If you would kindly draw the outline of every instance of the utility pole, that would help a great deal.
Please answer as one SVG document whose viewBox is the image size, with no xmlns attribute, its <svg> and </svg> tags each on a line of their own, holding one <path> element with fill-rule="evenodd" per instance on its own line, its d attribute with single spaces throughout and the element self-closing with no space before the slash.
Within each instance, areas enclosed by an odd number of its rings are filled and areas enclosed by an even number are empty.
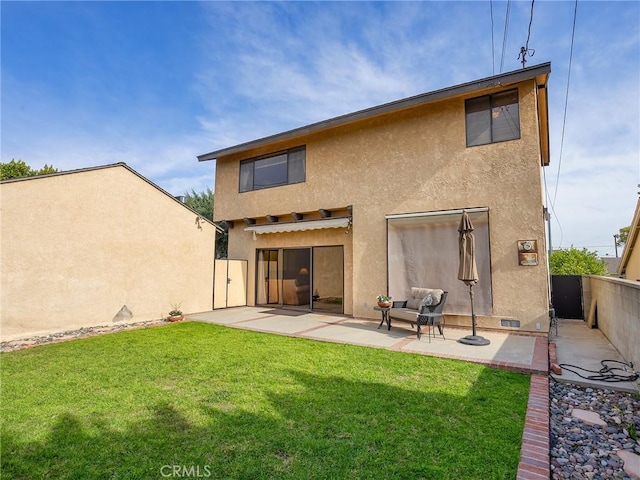
<svg viewBox="0 0 640 480">
<path fill-rule="evenodd" d="M 615 234 L 613 235 L 614 239 L 615 255 L 616 258 L 618 258 L 618 242 L 619 234 Z"/>
</svg>

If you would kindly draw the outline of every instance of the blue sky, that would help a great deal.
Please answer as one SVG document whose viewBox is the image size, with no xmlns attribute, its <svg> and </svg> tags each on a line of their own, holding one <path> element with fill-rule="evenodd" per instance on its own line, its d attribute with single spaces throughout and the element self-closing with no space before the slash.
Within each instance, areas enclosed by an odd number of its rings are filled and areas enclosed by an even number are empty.
<svg viewBox="0 0 640 480">
<path fill-rule="evenodd" d="M 466 2 L 6 2 L 0 3 L 2 52 L 1 160 L 22 159 L 35 168 L 50 163 L 62 171 L 123 161 L 174 195 L 214 186 L 215 162 L 197 163 L 197 155 L 375 105 L 521 68 L 518 55 L 527 38 L 532 4 L 528 1 L 486 1 Z M 575 2 L 535 0 L 528 47 L 536 51 L 526 65 L 553 62 L 550 82 L 551 165 L 546 170 L 546 185 L 553 204 L 552 239 L 554 248 L 574 246 L 613 255 L 613 234 L 632 220 L 640 183 L 640 2 L 578 1 L 568 98 L 567 91 Z M 504 42 L 507 5 L 509 10 L 507 34 Z"/>
</svg>

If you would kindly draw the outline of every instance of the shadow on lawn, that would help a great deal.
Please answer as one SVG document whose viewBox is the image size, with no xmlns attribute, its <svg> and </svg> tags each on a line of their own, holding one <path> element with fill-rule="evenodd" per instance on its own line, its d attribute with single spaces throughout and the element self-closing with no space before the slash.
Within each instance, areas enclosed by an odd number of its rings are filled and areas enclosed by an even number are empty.
<svg viewBox="0 0 640 480">
<path fill-rule="evenodd" d="M 2 430 L 2 478 L 30 479 L 41 478 L 162 478 L 161 469 L 164 465 L 172 465 L 181 457 L 176 448 L 198 433 L 190 426 L 188 421 L 167 403 L 154 408 L 154 414 L 149 420 L 123 430 L 114 429 L 103 419 L 96 417 L 88 424 L 71 413 L 59 416 L 53 424 L 47 438 L 41 442 L 25 443 L 20 440 L 21 434 Z"/>
<path fill-rule="evenodd" d="M 197 425 L 184 416 L 170 398 L 151 407 L 147 419 L 121 428 L 98 416 L 90 420 L 68 413 L 55 418 L 45 441 L 27 442 L 19 430 L 5 428 L 2 433 L 2 478 L 22 479 L 45 478 L 124 478 L 128 479 L 175 478 L 236 478 L 241 479 L 278 478 L 371 478 L 482 479 L 515 478 L 528 385 L 527 378 L 492 369 L 483 369 L 464 399 L 451 394 L 420 391 L 408 383 L 406 388 L 289 370 L 286 384 L 255 392 L 268 400 L 266 408 L 252 409 L 251 403 L 242 410 L 235 405 L 243 404 L 237 393 L 209 385 L 195 393 L 192 413 Z M 498 380 L 509 384 L 508 388 L 498 390 L 511 396 L 524 395 L 525 400 L 512 411 L 501 409 L 500 415 L 511 415 L 507 422 L 497 417 L 490 404 L 498 401 L 493 387 Z"/>
</svg>

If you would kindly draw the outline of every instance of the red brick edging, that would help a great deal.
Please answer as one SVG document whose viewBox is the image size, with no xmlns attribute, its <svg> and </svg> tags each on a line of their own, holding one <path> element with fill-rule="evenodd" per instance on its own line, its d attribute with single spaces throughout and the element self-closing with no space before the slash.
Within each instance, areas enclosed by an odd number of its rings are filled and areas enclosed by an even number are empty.
<svg viewBox="0 0 640 480">
<path fill-rule="evenodd" d="M 550 464 L 549 453 L 550 449 L 549 412 L 549 381 L 548 376 L 535 374 L 531 376 L 529 397 L 522 440 L 520 462 L 518 466 L 517 480 L 550 480 Z"/>
</svg>

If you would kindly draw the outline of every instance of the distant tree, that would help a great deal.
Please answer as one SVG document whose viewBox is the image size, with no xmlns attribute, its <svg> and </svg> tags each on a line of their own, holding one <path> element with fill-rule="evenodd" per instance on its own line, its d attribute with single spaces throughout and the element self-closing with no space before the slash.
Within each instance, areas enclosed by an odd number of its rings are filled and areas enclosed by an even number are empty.
<svg viewBox="0 0 640 480">
<path fill-rule="evenodd" d="M 37 171 L 37 175 L 42 175 L 56 173 L 59 171 L 51 165 L 45 164 L 43 168 Z"/>
<path fill-rule="evenodd" d="M 568 249 L 562 249 L 553 251 L 549 256 L 550 269 L 552 275 L 607 275 L 607 266 L 605 262 L 599 258 L 596 252 L 591 252 L 584 248 L 581 250 L 572 247 Z"/>
<path fill-rule="evenodd" d="M 213 222 L 214 196 L 213 191 L 208 187 L 206 191 L 198 193 L 192 189 L 190 193 L 186 193 L 184 203 L 204 217 Z M 225 225 L 221 223 L 217 223 L 217 225 L 224 229 L 224 233 L 216 232 L 216 258 L 226 258 L 228 249 L 228 233 Z"/>
<path fill-rule="evenodd" d="M 58 170 L 52 166 L 45 164 L 43 168 L 39 170 L 34 170 L 22 160 L 17 160 L 13 159 L 9 162 L 5 163 L 0 163 L 0 180 L 5 180 L 9 179 L 26 177 L 38 175 L 49 174 L 58 172 Z"/>
<path fill-rule="evenodd" d="M 9 163 L 0 163 L 0 172 L 1 180 L 31 176 L 32 169 L 24 162 L 25 161 L 12 159 Z"/>
<path fill-rule="evenodd" d="M 621 246 L 626 243 L 630 230 L 630 226 L 626 226 L 619 229 L 619 233 L 617 238 L 616 243 L 617 246 Z"/>
<path fill-rule="evenodd" d="M 211 189 L 208 187 L 206 191 L 199 193 L 192 189 L 190 193 L 186 193 L 184 203 L 204 217 L 213 222 L 213 217 L 214 195 Z"/>
</svg>

